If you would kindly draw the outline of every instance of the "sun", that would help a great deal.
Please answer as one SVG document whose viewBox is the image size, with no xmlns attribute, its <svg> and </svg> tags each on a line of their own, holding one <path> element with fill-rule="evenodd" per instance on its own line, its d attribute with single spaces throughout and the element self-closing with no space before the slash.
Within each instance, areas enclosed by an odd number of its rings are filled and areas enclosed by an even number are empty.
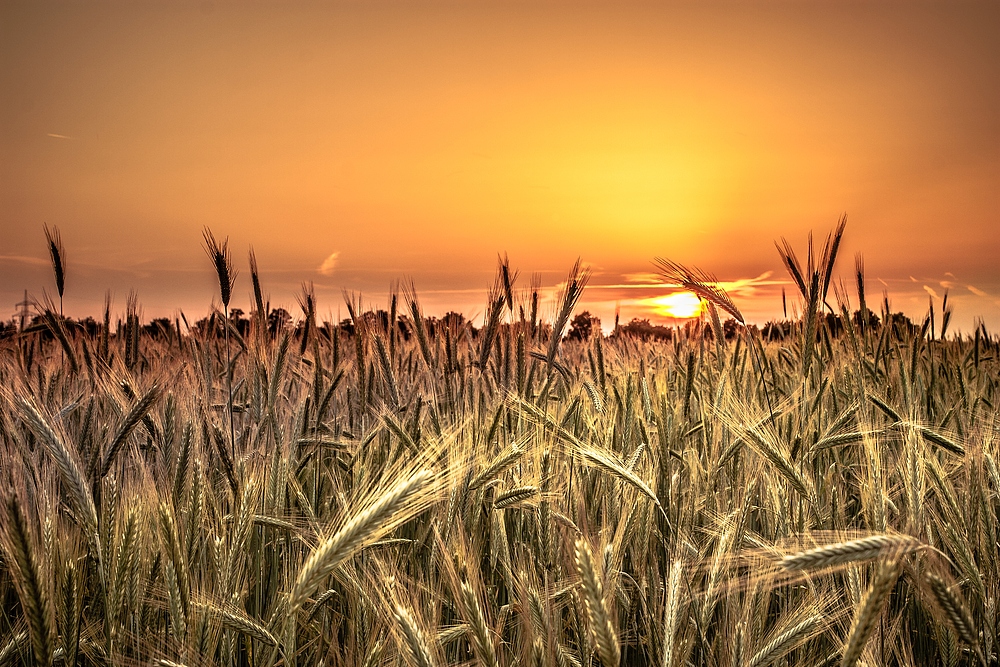
<svg viewBox="0 0 1000 667">
<path fill-rule="evenodd" d="M 651 299 L 651 304 L 658 314 L 677 319 L 687 319 L 697 317 L 701 314 L 702 310 L 701 300 L 691 292 L 676 292 Z"/>
</svg>

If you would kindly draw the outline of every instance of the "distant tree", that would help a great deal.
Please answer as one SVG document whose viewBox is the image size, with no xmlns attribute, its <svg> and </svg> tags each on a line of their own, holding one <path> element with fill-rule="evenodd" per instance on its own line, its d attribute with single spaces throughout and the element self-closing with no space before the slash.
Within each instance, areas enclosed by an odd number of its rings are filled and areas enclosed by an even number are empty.
<svg viewBox="0 0 1000 667">
<path fill-rule="evenodd" d="M 276 337 L 280 333 L 287 329 L 292 320 L 291 316 L 286 309 L 280 308 L 272 309 L 268 316 L 268 329 L 272 337 Z"/>
<path fill-rule="evenodd" d="M 99 330 L 100 326 L 91 315 L 87 317 L 79 320 L 75 323 L 78 328 L 85 333 L 88 337 L 92 337 L 96 336 Z"/>
<path fill-rule="evenodd" d="M 0 339 L 6 339 L 17 335 L 18 331 L 18 323 L 16 319 L 13 319 L 9 321 L 0 321 Z"/>
<path fill-rule="evenodd" d="M 769 322 L 765 324 L 762 330 L 762 335 L 766 340 L 773 341 L 778 341 L 783 340 L 791 334 L 793 323 L 788 321 L 780 322 Z"/>
<path fill-rule="evenodd" d="M 197 320 L 194 324 L 194 331 L 201 336 L 218 335 L 223 335 L 223 330 L 220 325 L 219 318 L 214 311 L 208 317 Z"/>
<path fill-rule="evenodd" d="M 595 330 L 600 332 L 601 326 L 600 319 L 591 315 L 588 311 L 583 311 L 577 315 L 571 320 L 570 327 L 567 338 L 571 340 L 577 340 L 584 341 L 589 339 Z"/>
<path fill-rule="evenodd" d="M 449 327 L 456 331 L 460 330 L 465 325 L 465 319 L 463 315 L 452 311 L 445 314 L 443 318 L 440 319 L 440 324 L 445 327 Z"/>
<path fill-rule="evenodd" d="M 150 337 L 154 339 L 165 337 L 169 338 L 173 329 L 173 323 L 167 318 L 156 318 L 143 327 L 143 332 Z"/>
<path fill-rule="evenodd" d="M 633 318 L 628 324 L 621 326 L 616 330 L 618 334 L 646 340 L 650 339 L 659 340 L 671 340 L 673 337 L 673 329 L 662 325 L 652 325 L 648 319 Z"/>
<path fill-rule="evenodd" d="M 244 317 L 244 311 L 239 308 L 231 308 L 229 312 L 230 320 L 234 327 L 239 332 L 241 336 L 246 336 L 249 331 L 250 320 Z"/>
<path fill-rule="evenodd" d="M 860 309 L 854 312 L 852 319 L 856 326 L 864 325 L 869 328 L 875 328 L 879 326 L 880 322 L 879 316 L 869 309 L 867 311 L 867 322 L 865 322 L 865 318 Z"/>
<path fill-rule="evenodd" d="M 904 332 L 908 332 L 911 336 L 920 331 L 921 327 L 915 324 L 911 319 L 901 312 L 890 314 L 887 325 L 890 326 L 893 333 L 897 338 L 901 337 Z"/>
<path fill-rule="evenodd" d="M 397 327 L 400 337 L 405 341 L 409 341 L 414 329 L 413 321 L 407 315 L 399 315 L 397 318 Z"/>
<path fill-rule="evenodd" d="M 723 329 L 724 335 L 727 340 L 732 340 L 737 336 L 739 323 L 734 319 L 730 318 L 723 323 Z"/>
</svg>

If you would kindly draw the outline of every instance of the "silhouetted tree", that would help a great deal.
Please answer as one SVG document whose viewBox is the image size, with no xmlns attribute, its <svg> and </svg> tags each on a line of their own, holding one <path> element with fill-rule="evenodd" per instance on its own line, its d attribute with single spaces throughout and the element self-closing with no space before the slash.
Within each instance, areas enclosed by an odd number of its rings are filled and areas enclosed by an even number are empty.
<svg viewBox="0 0 1000 667">
<path fill-rule="evenodd" d="M 143 327 L 143 332 L 151 338 L 158 339 L 162 337 L 169 338 L 173 329 L 173 323 L 167 318 L 156 318 Z"/>
<path fill-rule="evenodd" d="M 282 308 L 274 308 L 268 315 L 268 329 L 272 337 L 276 337 L 280 333 L 284 331 L 290 324 L 292 319 L 288 311 Z"/>
<path fill-rule="evenodd" d="M 673 336 L 673 328 L 659 325 L 652 325 L 648 319 L 633 318 L 628 324 L 618 327 L 617 334 L 624 335 L 645 340 L 653 339 L 656 340 L 672 340 Z"/>
<path fill-rule="evenodd" d="M 587 311 L 582 311 L 571 320 L 570 327 L 567 338 L 571 340 L 588 340 L 595 330 L 599 332 L 601 326 L 599 318 L 593 316 Z"/>
</svg>

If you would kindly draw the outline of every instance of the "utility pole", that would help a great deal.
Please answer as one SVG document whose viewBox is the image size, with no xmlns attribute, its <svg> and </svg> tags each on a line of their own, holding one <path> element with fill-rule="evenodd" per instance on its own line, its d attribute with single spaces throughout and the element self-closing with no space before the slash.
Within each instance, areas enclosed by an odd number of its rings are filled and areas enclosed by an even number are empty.
<svg viewBox="0 0 1000 667">
<path fill-rule="evenodd" d="M 29 301 L 27 289 L 24 292 L 24 300 L 14 305 L 20 308 L 19 312 L 20 324 L 19 330 L 23 331 L 25 327 L 25 323 L 29 315 L 29 311 L 28 308 L 33 304 Z"/>
</svg>

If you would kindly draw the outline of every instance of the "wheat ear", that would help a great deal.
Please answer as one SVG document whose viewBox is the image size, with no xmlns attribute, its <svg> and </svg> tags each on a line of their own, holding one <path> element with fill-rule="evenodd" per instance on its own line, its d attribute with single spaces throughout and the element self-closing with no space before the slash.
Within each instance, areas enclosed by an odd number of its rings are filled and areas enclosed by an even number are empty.
<svg viewBox="0 0 1000 667">
<path fill-rule="evenodd" d="M 50 229 L 47 225 L 44 225 L 44 232 L 50 253 L 57 289 L 61 303 L 64 294 L 65 280 L 64 264 L 65 252 L 58 227 L 54 226 Z M 60 302 L 60 318 L 62 315 L 62 306 Z"/>
<path fill-rule="evenodd" d="M 876 535 L 868 537 L 839 543 L 817 548 L 786 556 L 779 563 L 785 571 L 792 571 L 825 568 L 865 560 L 869 560 L 883 556 L 900 556 L 917 548 L 920 544 L 917 539 L 907 535 Z"/>
<path fill-rule="evenodd" d="M 400 482 L 380 497 L 367 508 L 361 511 L 352 518 L 334 535 L 316 548 L 301 568 L 289 595 L 288 615 L 292 616 L 321 581 L 333 571 L 338 564 L 354 553 L 361 543 L 375 532 L 399 510 L 411 496 L 427 483 L 432 476 L 431 471 L 423 470 Z"/>
<path fill-rule="evenodd" d="M 502 509 L 519 503 L 532 497 L 538 493 L 538 488 L 534 486 L 522 486 L 507 491 L 496 498 L 494 504 L 494 509 Z"/>
<path fill-rule="evenodd" d="M 158 398 L 160 392 L 158 387 L 154 384 L 142 397 L 138 399 L 123 419 L 101 465 L 100 478 L 105 477 L 108 473 L 116 455 L 125 443 L 128 437 L 140 421 L 144 419 Z"/>
<path fill-rule="evenodd" d="M 485 667 L 498 667 L 496 652 L 485 618 L 476 593 L 467 582 L 462 582 L 461 587 L 462 598 L 468 619 L 475 650 L 480 660 Z"/>
<path fill-rule="evenodd" d="M 576 565 L 582 584 L 585 604 L 591 629 L 596 642 L 599 656 L 604 667 L 617 667 L 620 660 L 620 650 L 618 641 L 604 597 L 603 586 L 595 569 L 591 552 L 585 541 L 581 539 L 576 541 Z"/>
<path fill-rule="evenodd" d="M 664 622 L 664 638 L 663 667 L 672 667 L 674 651 L 674 638 L 676 631 L 681 594 L 680 581 L 683 570 L 683 562 L 675 559 L 670 568 Z"/>
<path fill-rule="evenodd" d="M 46 667 L 52 664 L 53 657 L 51 601 L 47 595 L 43 584 L 44 580 L 24 515 L 19 500 L 13 493 L 6 503 L 8 524 L 7 545 L 12 562 L 16 564 L 17 575 L 14 579 L 21 603 L 22 610 L 28 623 L 35 665 Z"/>
<path fill-rule="evenodd" d="M 519 443 L 515 443 L 510 450 L 499 455 L 493 460 L 478 474 L 470 481 L 469 486 L 470 491 L 477 489 L 485 483 L 500 475 L 516 463 L 525 452 L 524 446 Z"/>
<path fill-rule="evenodd" d="M 614 454 L 591 447 L 581 447 L 578 452 L 584 460 L 633 486 L 650 499 L 657 507 L 661 507 L 661 503 L 655 494 L 645 482 L 616 459 Z"/>
<path fill-rule="evenodd" d="M 856 613 L 849 638 L 841 659 L 841 667 L 853 667 L 859 659 L 868 640 L 875 628 L 884 606 L 895 584 L 901 570 L 901 566 L 898 562 L 890 561 L 881 564 L 870 586 L 866 596 L 860 608 Z"/>
<path fill-rule="evenodd" d="M 822 615 L 815 613 L 781 631 L 747 662 L 747 667 L 765 667 L 784 655 L 800 640 L 811 632 L 822 620 Z"/>
<path fill-rule="evenodd" d="M 76 505 L 89 536 L 99 545 L 97 530 L 98 523 L 96 509 L 86 479 L 74 454 L 55 431 L 30 395 L 18 395 L 13 399 L 19 415 L 54 460 L 70 496 Z"/>
<path fill-rule="evenodd" d="M 214 615 L 218 616 L 223 626 L 257 640 L 269 646 L 277 646 L 277 640 L 264 626 L 237 609 L 228 607 L 219 607 L 206 603 L 197 603 L 194 605 Z"/>
<path fill-rule="evenodd" d="M 409 611 L 400 605 L 394 611 L 394 617 L 399 625 L 404 637 L 405 654 L 408 662 L 416 667 L 436 667 L 431 654 L 424 634 Z"/>
<path fill-rule="evenodd" d="M 973 619 L 959 592 L 954 590 L 939 576 L 931 571 L 924 575 L 938 604 L 945 613 L 946 617 L 957 633 L 974 651 L 985 666 L 985 658 L 979 646 L 978 636 Z"/>
</svg>

